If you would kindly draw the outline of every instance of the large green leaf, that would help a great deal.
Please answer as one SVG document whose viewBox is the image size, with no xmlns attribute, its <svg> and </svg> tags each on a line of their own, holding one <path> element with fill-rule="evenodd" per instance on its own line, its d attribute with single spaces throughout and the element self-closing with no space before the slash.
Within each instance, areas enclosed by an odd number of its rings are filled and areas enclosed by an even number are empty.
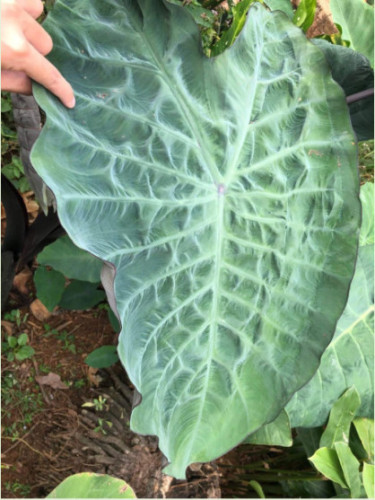
<svg viewBox="0 0 375 500">
<path fill-rule="evenodd" d="M 356 418 L 353 422 L 364 449 L 367 455 L 366 459 L 373 463 L 374 463 L 374 420 L 372 419 L 360 418 Z"/>
<path fill-rule="evenodd" d="M 320 472 L 329 479 L 338 484 L 344 488 L 348 488 L 340 463 L 336 450 L 325 447 L 322 447 L 317 450 L 312 457 L 308 458 Z"/>
<path fill-rule="evenodd" d="M 351 387 L 338 399 L 332 407 L 327 426 L 322 435 L 320 441 L 320 447 L 325 447 L 334 448 L 335 442 L 349 442 L 349 436 L 351 424 L 360 405 L 360 398 L 358 392 L 355 387 Z"/>
<path fill-rule="evenodd" d="M 293 442 L 289 419 L 287 414 L 284 409 L 277 418 L 272 422 L 262 427 L 253 433 L 244 440 L 242 444 L 252 444 L 280 446 L 287 447 L 292 446 Z"/>
<path fill-rule="evenodd" d="M 363 483 L 367 496 L 367 497 L 372 499 L 375 497 L 374 484 L 374 472 L 375 474 L 374 465 L 364 463 L 363 468 L 363 473 L 362 471 L 363 477 Z"/>
<path fill-rule="evenodd" d="M 67 478 L 58 485 L 47 497 L 48 498 L 107 498 L 115 498 L 119 499 L 128 498 L 136 498 L 135 494 L 131 487 L 124 481 L 108 475 L 84 472 L 72 475 Z"/>
<path fill-rule="evenodd" d="M 366 57 L 350 48 L 330 43 L 326 40 L 314 39 L 313 43 L 319 47 L 324 53 L 331 69 L 334 80 L 340 84 L 344 91 L 346 96 L 350 96 L 368 89 L 373 89 L 374 85 L 374 72 L 370 65 L 369 61 Z M 374 138 L 374 96 L 372 95 L 349 104 L 349 110 L 352 124 L 357 136 L 358 140 L 368 140 Z"/>
<path fill-rule="evenodd" d="M 360 246 L 369 245 L 374 244 L 374 184 L 369 182 L 361 187 L 360 193 L 360 197 L 362 208 L 362 216 L 360 236 Z"/>
<path fill-rule="evenodd" d="M 45 25 L 55 39 L 51 59 L 73 85 L 78 103 L 74 110 L 65 109 L 51 94 L 36 85 L 35 94 L 48 119 L 31 156 L 35 166 L 57 197 L 59 217 L 74 243 L 113 265 L 116 270 L 114 286 L 122 328 L 118 354 L 143 401 L 132 413 L 131 426 L 134 431 L 159 436 L 159 446 L 171 463 L 165 472 L 181 478 L 190 462 L 211 460 L 242 441 L 247 435 L 276 418 L 294 392 L 312 377 L 344 306 L 354 268 L 359 222 L 358 182 L 355 145 L 343 93 L 331 77 L 323 55 L 281 12 L 270 13 L 258 3 L 251 7 L 246 24 L 232 47 L 216 58 L 208 59 L 202 53 L 197 27 L 184 9 L 160 0 L 89 0 L 59 0 Z"/>
<path fill-rule="evenodd" d="M 374 212 L 373 205 L 374 185 L 369 183 L 361 187 L 362 217 L 362 226 L 360 236 L 360 245 L 355 273 L 351 286 L 347 304 L 343 313 L 337 325 L 335 334 L 333 339 L 323 355 L 319 369 L 310 382 L 293 396 L 286 408 L 290 418 L 292 427 L 312 427 L 324 424 L 332 406 L 345 389 L 354 385 L 359 393 L 361 400 L 361 405 L 357 415 L 372 417 L 374 404 L 374 302 L 374 245 L 369 243 L 373 242 L 374 224 Z"/>
<path fill-rule="evenodd" d="M 292 427 L 306 427 L 322 425 L 326 420 L 331 407 L 343 391 L 354 384 L 360 395 L 362 403 L 357 415 L 373 417 L 374 393 L 373 377 L 374 373 L 374 338 L 373 329 L 374 307 L 374 245 L 367 245 L 359 248 L 356 271 L 353 280 L 346 308 L 338 323 L 334 338 L 323 355 L 319 369 L 316 374 L 306 386 L 296 393 L 286 408 L 290 418 Z"/>
<path fill-rule="evenodd" d="M 351 42 L 351 48 L 364 55 L 368 58 L 373 66 L 374 64 L 374 8 L 366 3 L 364 0 L 330 0 L 330 7 L 334 22 L 339 24 L 342 28 L 342 37 Z"/>
<path fill-rule="evenodd" d="M 341 467 L 345 480 L 349 488 L 352 498 L 363 498 L 361 495 L 361 478 L 359 469 L 360 467 L 360 463 L 354 455 L 351 450 L 347 442 L 338 441 L 334 444 L 334 448 L 337 454 Z"/>
<path fill-rule="evenodd" d="M 101 290 L 97 289 L 98 284 L 85 281 L 73 280 L 65 289 L 59 304 L 61 308 L 69 310 L 82 310 L 91 308 L 105 300 L 105 293 Z"/>
<path fill-rule="evenodd" d="M 64 292 L 65 286 L 65 278 L 60 272 L 53 270 L 49 270 L 44 266 L 39 266 L 36 270 L 34 276 L 34 281 L 38 298 L 45 306 L 49 311 L 53 311 L 54 307 L 58 304 Z"/>
</svg>

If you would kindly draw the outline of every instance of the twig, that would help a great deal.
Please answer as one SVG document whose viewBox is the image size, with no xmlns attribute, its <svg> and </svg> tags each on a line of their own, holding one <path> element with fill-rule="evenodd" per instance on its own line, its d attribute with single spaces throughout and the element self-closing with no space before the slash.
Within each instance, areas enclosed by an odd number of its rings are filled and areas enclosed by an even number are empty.
<svg viewBox="0 0 375 500">
<path fill-rule="evenodd" d="M 43 453 L 39 451 L 34 448 L 28 443 L 24 439 L 16 437 L 9 437 L 3 436 L 2 439 L 11 440 L 15 440 L 20 442 L 24 444 L 30 449 L 34 452 L 40 455 L 44 458 L 51 460 L 51 456 Z M 9 450 L 4 451 L 4 455 L 6 455 L 7 454 Z"/>
<path fill-rule="evenodd" d="M 374 88 L 369 88 L 371 89 L 368 89 L 358 92 L 346 97 L 346 100 L 347 104 L 350 104 L 374 95 Z"/>
<path fill-rule="evenodd" d="M 37 423 L 32 426 L 26 434 L 24 434 L 23 439 L 25 439 L 31 432 L 39 423 L 38 421 Z M 13 449 L 17 446 L 18 446 L 19 442 L 16 441 L 13 445 L 8 448 L 5 453 L 7 453 Z M 11 439 L 13 439 L 12 437 Z"/>
</svg>

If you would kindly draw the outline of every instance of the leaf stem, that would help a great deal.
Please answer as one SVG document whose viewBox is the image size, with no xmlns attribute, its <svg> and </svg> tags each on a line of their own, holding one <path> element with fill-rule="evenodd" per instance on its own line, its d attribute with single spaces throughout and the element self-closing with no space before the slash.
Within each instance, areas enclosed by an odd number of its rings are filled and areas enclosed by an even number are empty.
<svg viewBox="0 0 375 500">
<path fill-rule="evenodd" d="M 358 92 L 346 97 L 346 100 L 347 104 L 350 104 L 374 95 L 374 88 L 371 88 Z"/>
</svg>

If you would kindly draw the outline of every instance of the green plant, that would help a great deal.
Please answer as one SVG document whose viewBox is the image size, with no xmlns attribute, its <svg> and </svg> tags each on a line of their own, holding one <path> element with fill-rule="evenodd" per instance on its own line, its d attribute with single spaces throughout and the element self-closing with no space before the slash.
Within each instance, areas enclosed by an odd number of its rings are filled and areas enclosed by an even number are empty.
<svg viewBox="0 0 375 500">
<path fill-rule="evenodd" d="M 107 431 L 105 428 L 106 425 L 109 429 L 110 428 L 114 425 L 113 424 L 111 421 L 102 419 L 103 418 L 98 418 L 98 425 L 94 428 L 94 432 L 100 433 L 104 435 L 108 434 L 107 433 Z"/>
<path fill-rule="evenodd" d="M 29 341 L 27 333 L 22 333 L 17 336 L 6 336 L 6 342 L 2 342 L 2 353 L 5 353 L 8 361 L 14 361 L 12 360 L 22 361 L 26 359 L 31 358 L 35 353 L 34 349 L 31 346 L 27 345 L 28 341 Z"/>
<path fill-rule="evenodd" d="M 42 396 L 40 392 L 32 392 L 29 388 L 22 390 L 19 382 L 16 376 L 12 372 L 6 371 L 2 374 L 1 395 L 2 406 L 1 409 L 3 420 L 3 429 L 4 435 L 16 438 L 23 434 L 32 421 L 34 416 L 43 408 Z M 6 424 L 4 418 L 8 419 Z"/>
<path fill-rule="evenodd" d="M 113 365 L 119 361 L 119 358 L 117 352 L 117 347 L 109 345 L 107 346 L 102 346 L 98 348 L 93 351 L 86 357 L 85 362 L 88 365 L 95 368 L 105 368 Z"/>
<path fill-rule="evenodd" d="M 25 313 L 22 317 L 21 314 L 21 310 L 19 309 L 14 309 L 9 312 L 10 313 L 5 313 L 4 316 L 4 320 L 11 321 L 9 322 L 14 322 L 19 329 L 23 323 L 24 325 L 27 321 L 28 315 L 28 313 Z"/>
<path fill-rule="evenodd" d="M 374 364 L 373 345 L 374 297 L 374 223 L 373 214 L 374 184 L 368 183 L 361 187 L 361 199 L 363 212 L 358 255 L 355 273 L 352 281 L 346 306 L 337 324 L 335 333 L 331 342 L 327 347 L 322 357 L 318 371 L 305 387 L 296 393 L 286 407 L 290 418 L 292 427 L 316 427 L 325 423 L 333 404 L 348 387 L 354 385 L 359 393 L 361 400 L 359 415 L 371 416 L 374 404 L 373 369 Z"/>
<path fill-rule="evenodd" d="M 74 382 L 74 387 L 78 389 L 83 388 L 81 387 L 85 387 L 86 383 L 85 379 L 79 379 L 75 381 Z"/>
<path fill-rule="evenodd" d="M 62 343 L 62 348 L 66 350 L 68 350 L 74 354 L 76 354 L 75 338 L 73 334 L 71 334 L 65 330 L 59 331 L 50 327 L 50 325 L 46 324 L 44 326 L 46 333 L 44 334 L 46 337 L 53 336 L 59 341 Z"/>
<path fill-rule="evenodd" d="M 316 7 L 316 0 L 301 0 L 295 13 L 293 18 L 293 22 L 305 32 L 309 29 L 312 24 L 314 20 Z"/>
<path fill-rule="evenodd" d="M 46 498 L 136 498 L 135 493 L 129 485 L 123 481 L 112 476 L 85 472 L 70 476 L 60 483 Z"/>
<path fill-rule="evenodd" d="M 108 405 L 106 404 L 107 400 L 102 396 L 101 395 L 97 398 L 93 399 L 93 401 L 91 402 L 87 402 L 83 404 L 82 403 L 82 407 L 92 407 L 96 410 L 94 411 L 102 411 L 107 408 Z"/>
<path fill-rule="evenodd" d="M 45 247 L 38 257 L 39 266 L 34 275 L 34 279 L 38 297 L 51 312 L 57 304 L 64 309 L 73 310 L 91 308 L 105 299 L 105 292 L 97 289 L 100 282 L 100 271 L 102 264 L 98 259 L 78 248 L 72 242 L 68 236 L 63 236 L 53 243 Z M 70 282 L 67 287 L 65 278 L 69 278 Z"/>
<path fill-rule="evenodd" d="M 17 481 L 8 481 L 6 482 L 5 483 L 5 490 L 10 493 L 12 493 L 18 495 L 22 497 L 28 497 L 30 496 L 31 488 L 29 485 L 26 485 Z"/>
<path fill-rule="evenodd" d="M 23 166 L 19 157 L 19 147 L 17 141 L 17 136 L 13 122 L 11 98 L 9 92 L 1 92 L 1 148 L 2 168 L 1 170 L 2 174 L 10 180 L 16 188 L 23 192 L 30 190 L 30 186 L 24 174 Z"/>
<path fill-rule="evenodd" d="M 355 141 L 343 92 L 331 78 L 323 52 L 305 40 L 303 33 L 280 12 L 271 13 L 257 3 L 251 6 L 243 29 L 231 47 L 210 61 L 201 52 L 196 26 L 186 11 L 161 0 L 124 3 L 79 0 L 70 10 L 58 3 L 46 26 L 58 39 L 51 57 L 73 84 L 78 102 L 74 111 L 64 109 L 47 91 L 35 86 L 35 95 L 47 114 L 47 125 L 32 153 L 34 165 L 57 196 L 60 219 L 75 244 L 110 263 L 111 278 L 106 283 L 108 294 L 114 296 L 122 325 L 118 354 L 142 397 L 142 402 L 132 411 L 132 430 L 159 436 L 159 445 L 170 463 L 165 472 L 183 478 L 188 463 L 213 459 L 276 419 L 290 398 L 314 376 L 343 310 L 355 264 L 359 231 L 359 207 Z M 96 42 L 100 25 L 100 45 Z"/>
<path fill-rule="evenodd" d="M 332 407 L 328 424 L 320 439 L 319 448 L 310 459 L 317 469 L 325 476 L 335 483 L 338 496 L 343 492 L 349 491 L 351 498 L 374 498 L 374 420 L 353 418 L 360 405 L 360 396 L 354 387 L 347 390 Z M 361 455 L 357 457 L 350 441 L 350 429 L 353 424 L 358 433 L 361 444 Z M 362 450 L 366 453 L 362 456 Z"/>
<path fill-rule="evenodd" d="M 334 22 L 339 24 L 342 28 L 342 36 L 350 42 L 351 48 L 367 57 L 373 68 L 374 64 L 374 11 L 373 7 L 361 0 L 330 0 L 330 9 L 332 13 Z"/>
</svg>

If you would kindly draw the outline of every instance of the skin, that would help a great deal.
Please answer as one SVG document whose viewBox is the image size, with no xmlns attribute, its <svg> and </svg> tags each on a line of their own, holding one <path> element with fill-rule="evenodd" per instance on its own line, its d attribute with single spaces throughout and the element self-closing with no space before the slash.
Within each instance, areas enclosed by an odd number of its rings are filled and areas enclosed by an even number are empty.
<svg viewBox="0 0 375 500">
<path fill-rule="evenodd" d="M 2 21 L 1 34 L 1 89 L 8 91 L 25 94 L 32 94 L 31 80 L 38 82 L 49 90 L 59 98 L 63 104 L 69 108 L 73 108 L 75 104 L 73 89 L 61 74 L 45 57 L 52 50 L 53 44 L 50 36 L 36 20 L 44 10 L 41 0 L 1 0 L 1 17 Z"/>
</svg>

